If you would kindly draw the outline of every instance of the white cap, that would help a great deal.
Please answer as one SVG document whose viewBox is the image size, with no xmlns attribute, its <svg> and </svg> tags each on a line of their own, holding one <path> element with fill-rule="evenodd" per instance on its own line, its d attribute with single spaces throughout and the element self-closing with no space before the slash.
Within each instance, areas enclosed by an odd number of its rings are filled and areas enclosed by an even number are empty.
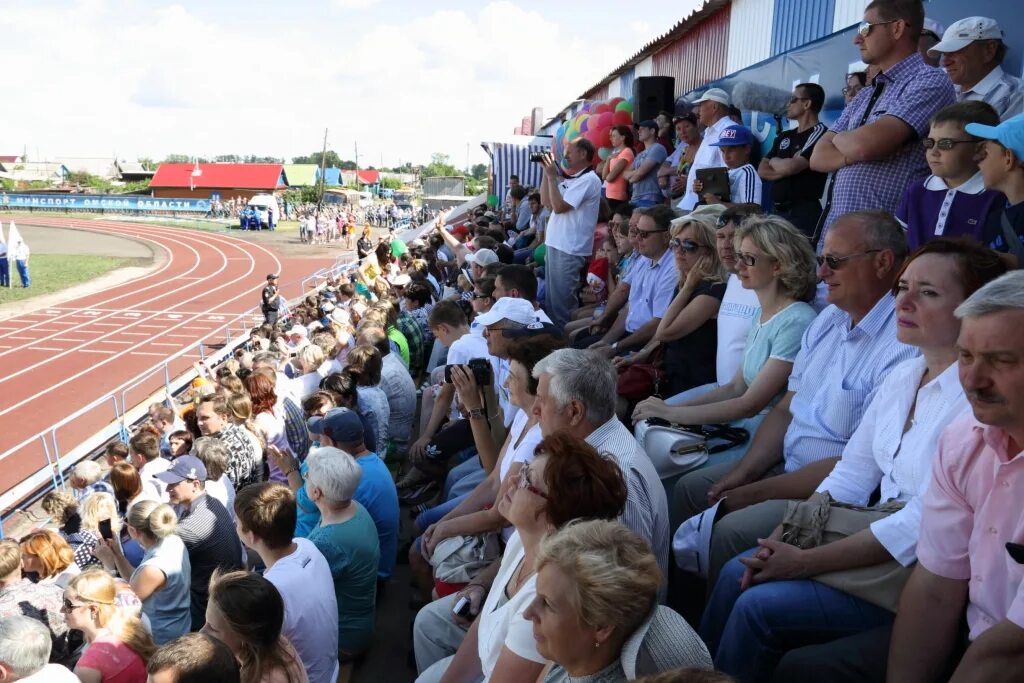
<svg viewBox="0 0 1024 683">
<path fill-rule="evenodd" d="M 324 301 L 320 306 L 320 307 L 324 313 L 329 313 L 333 311 L 335 307 L 333 303 L 329 301 Z"/>
<path fill-rule="evenodd" d="M 396 286 L 408 286 L 411 282 L 411 277 L 407 274 L 401 273 L 393 278 L 392 284 Z"/>
<path fill-rule="evenodd" d="M 478 315 L 474 320 L 481 325 L 486 326 L 495 324 L 503 320 L 508 320 L 523 325 L 528 325 L 538 322 L 538 317 L 532 303 L 524 299 L 508 297 L 503 297 L 498 299 L 488 312 Z"/>
<path fill-rule="evenodd" d="M 710 546 L 712 529 L 721 499 L 715 505 L 701 513 L 686 520 L 676 531 L 673 537 L 672 546 L 677 565 L 685 572 L 707 577 L 710 563 Z"/>
<path fill-rule="evenodd" d="M 331 316 L 332 320 L 343 325 L 347 325 L 352 321 L 348 310 L 341 308 L 336 308 L 332 311 Z"/>
<path fill-rule="evenodd" d="M 700 98 L 696 100 L 693 104 L 698 104 L 707 101 L 712 101 L 717 102 L 726 106 L 731 106 L 731 100 L 730 96 L 725 90 L 718 88 L 710 88 L 702 94 Z"/>
<path fill-rule="evenodd" d="M 466 262 L 480 266 L 482 268 L 497 262 L 499 261 L 497 254 L 492 250 L 484 248 L 468 254 L 465 258 Z"/>
<path fill-rule="evenodd" d="M 987 17 L 974 16 L 959 20 L 953 24 L 943 33 L 941 41 L 928 50 L 929 54 L 936 53 L 949 53 L 956 52 L 966 47 L 971 43 L 978 40 L 1003 40 L 1004 33 L 995 20 Z"/>
<path fill-rule="evenodd" d="M 308 336 L 308 331 L 304 325 L 298 324 L 292 326 L 292 328 L 288 330 L 287 335 L 295 335 Z"/>
</svg>

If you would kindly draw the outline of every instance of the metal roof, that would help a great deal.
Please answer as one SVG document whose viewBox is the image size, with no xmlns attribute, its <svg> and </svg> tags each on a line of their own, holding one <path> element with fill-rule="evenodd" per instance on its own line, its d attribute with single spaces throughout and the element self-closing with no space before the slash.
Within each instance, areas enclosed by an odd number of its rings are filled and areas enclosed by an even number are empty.
<svg viewBox="0 0 1024 683">
<path fill-rule="evenodd" d="M 151 183 L 152 188 L 183 188 L 192 187 L 212 189 L 254 189 L 273 190 L 283 185 L 283 164 L 205 163 L 198 164 L 200 174 L 193 176 L 195 165 L 190 163 L 161 163 Z"/>
</svg>

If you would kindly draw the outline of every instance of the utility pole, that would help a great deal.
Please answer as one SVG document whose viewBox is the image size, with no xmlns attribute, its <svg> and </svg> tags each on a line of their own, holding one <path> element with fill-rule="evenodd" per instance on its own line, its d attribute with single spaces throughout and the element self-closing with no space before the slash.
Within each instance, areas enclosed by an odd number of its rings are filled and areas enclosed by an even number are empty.
<svg viewBox="0 0 1024 683">
<path fill-rule="evenodd" d="M 318 221 L 323 203 L 324 190 L 325 170 L 328 128 L 325 128 L 325 130 L 320 168 L 320 172 L 318 194 L 318 201 L 316 215 Z"/>
</svg>

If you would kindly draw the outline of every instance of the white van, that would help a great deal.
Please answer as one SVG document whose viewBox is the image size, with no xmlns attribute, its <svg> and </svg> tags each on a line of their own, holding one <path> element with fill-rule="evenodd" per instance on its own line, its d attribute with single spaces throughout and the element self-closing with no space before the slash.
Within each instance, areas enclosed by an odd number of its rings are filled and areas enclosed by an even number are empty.
<svg viewBox="0 0 1024 683">
<path fill-rule="evenodd" d="M 268 209 L 272 206 L 274 215 L 274 221 L 276 225 L 281 219 L 281 210 L 275 196 L 270 194 L 256 194 L 248 201 L 248 206 L 252 207 L 258 214 L 261 225 L 269 228 L 268 215 Z"/>
</svg>

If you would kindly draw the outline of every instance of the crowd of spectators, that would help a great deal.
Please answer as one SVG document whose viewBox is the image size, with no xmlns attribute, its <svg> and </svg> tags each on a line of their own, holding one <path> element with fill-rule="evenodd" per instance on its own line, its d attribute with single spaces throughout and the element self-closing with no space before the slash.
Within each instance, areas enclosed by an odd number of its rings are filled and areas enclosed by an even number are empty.
<svg viewBox="0 0 1024 683">
<path fill-rule="evenodd" d="M 0 670 L 7 680 L 66 680 L 99 681 L 332 681 L 373 646 L 378 596 L 394 582 L 396 562 L 409 562 L 417 607 L 410 645 L 418 681 L 841 681 L 1018 680 L 1024 667 L 1024 528 L 1018 508 L 1024 488 L 1024 275 L 1024 114 L 1020 114 L 1020 83 L 998 69 L 1006 50 L 994 21 L 972 16 L 943 31 L 925 19 L 918 0 L 874 0 L 854 41 L 873 73 L 849 75 L 843 116 L 828 130 L 817 118 L 827 94 L 813 82 L 795 85 L 786 116 L 792 124 L 754 166 L 756 137 L 734 119 L 728 92 L 708 89 L 691 115 L 664 116 L 613 132 L 614 152 L 593 171 L 594 148 L 583 138 L 569 144 L 564 168 L 547 156 L 540 188 L 512 184 L 501 206 L 438 217 L 433 229 L 407 244 L 389 235 L 359 238 L 359 264 L 285 308 L 271 273 L 263 298 L 265 321 L 223 363 L 200 365 L 187 393 L 155 404 L 129 442 L 107 446 L 104 461 L 76 465 L 67 491 L 51 491 L 43 502 L 55 528 L 0 542 Z M 919 50 L 942 56 L 937 69 Z"/>
</svg>

